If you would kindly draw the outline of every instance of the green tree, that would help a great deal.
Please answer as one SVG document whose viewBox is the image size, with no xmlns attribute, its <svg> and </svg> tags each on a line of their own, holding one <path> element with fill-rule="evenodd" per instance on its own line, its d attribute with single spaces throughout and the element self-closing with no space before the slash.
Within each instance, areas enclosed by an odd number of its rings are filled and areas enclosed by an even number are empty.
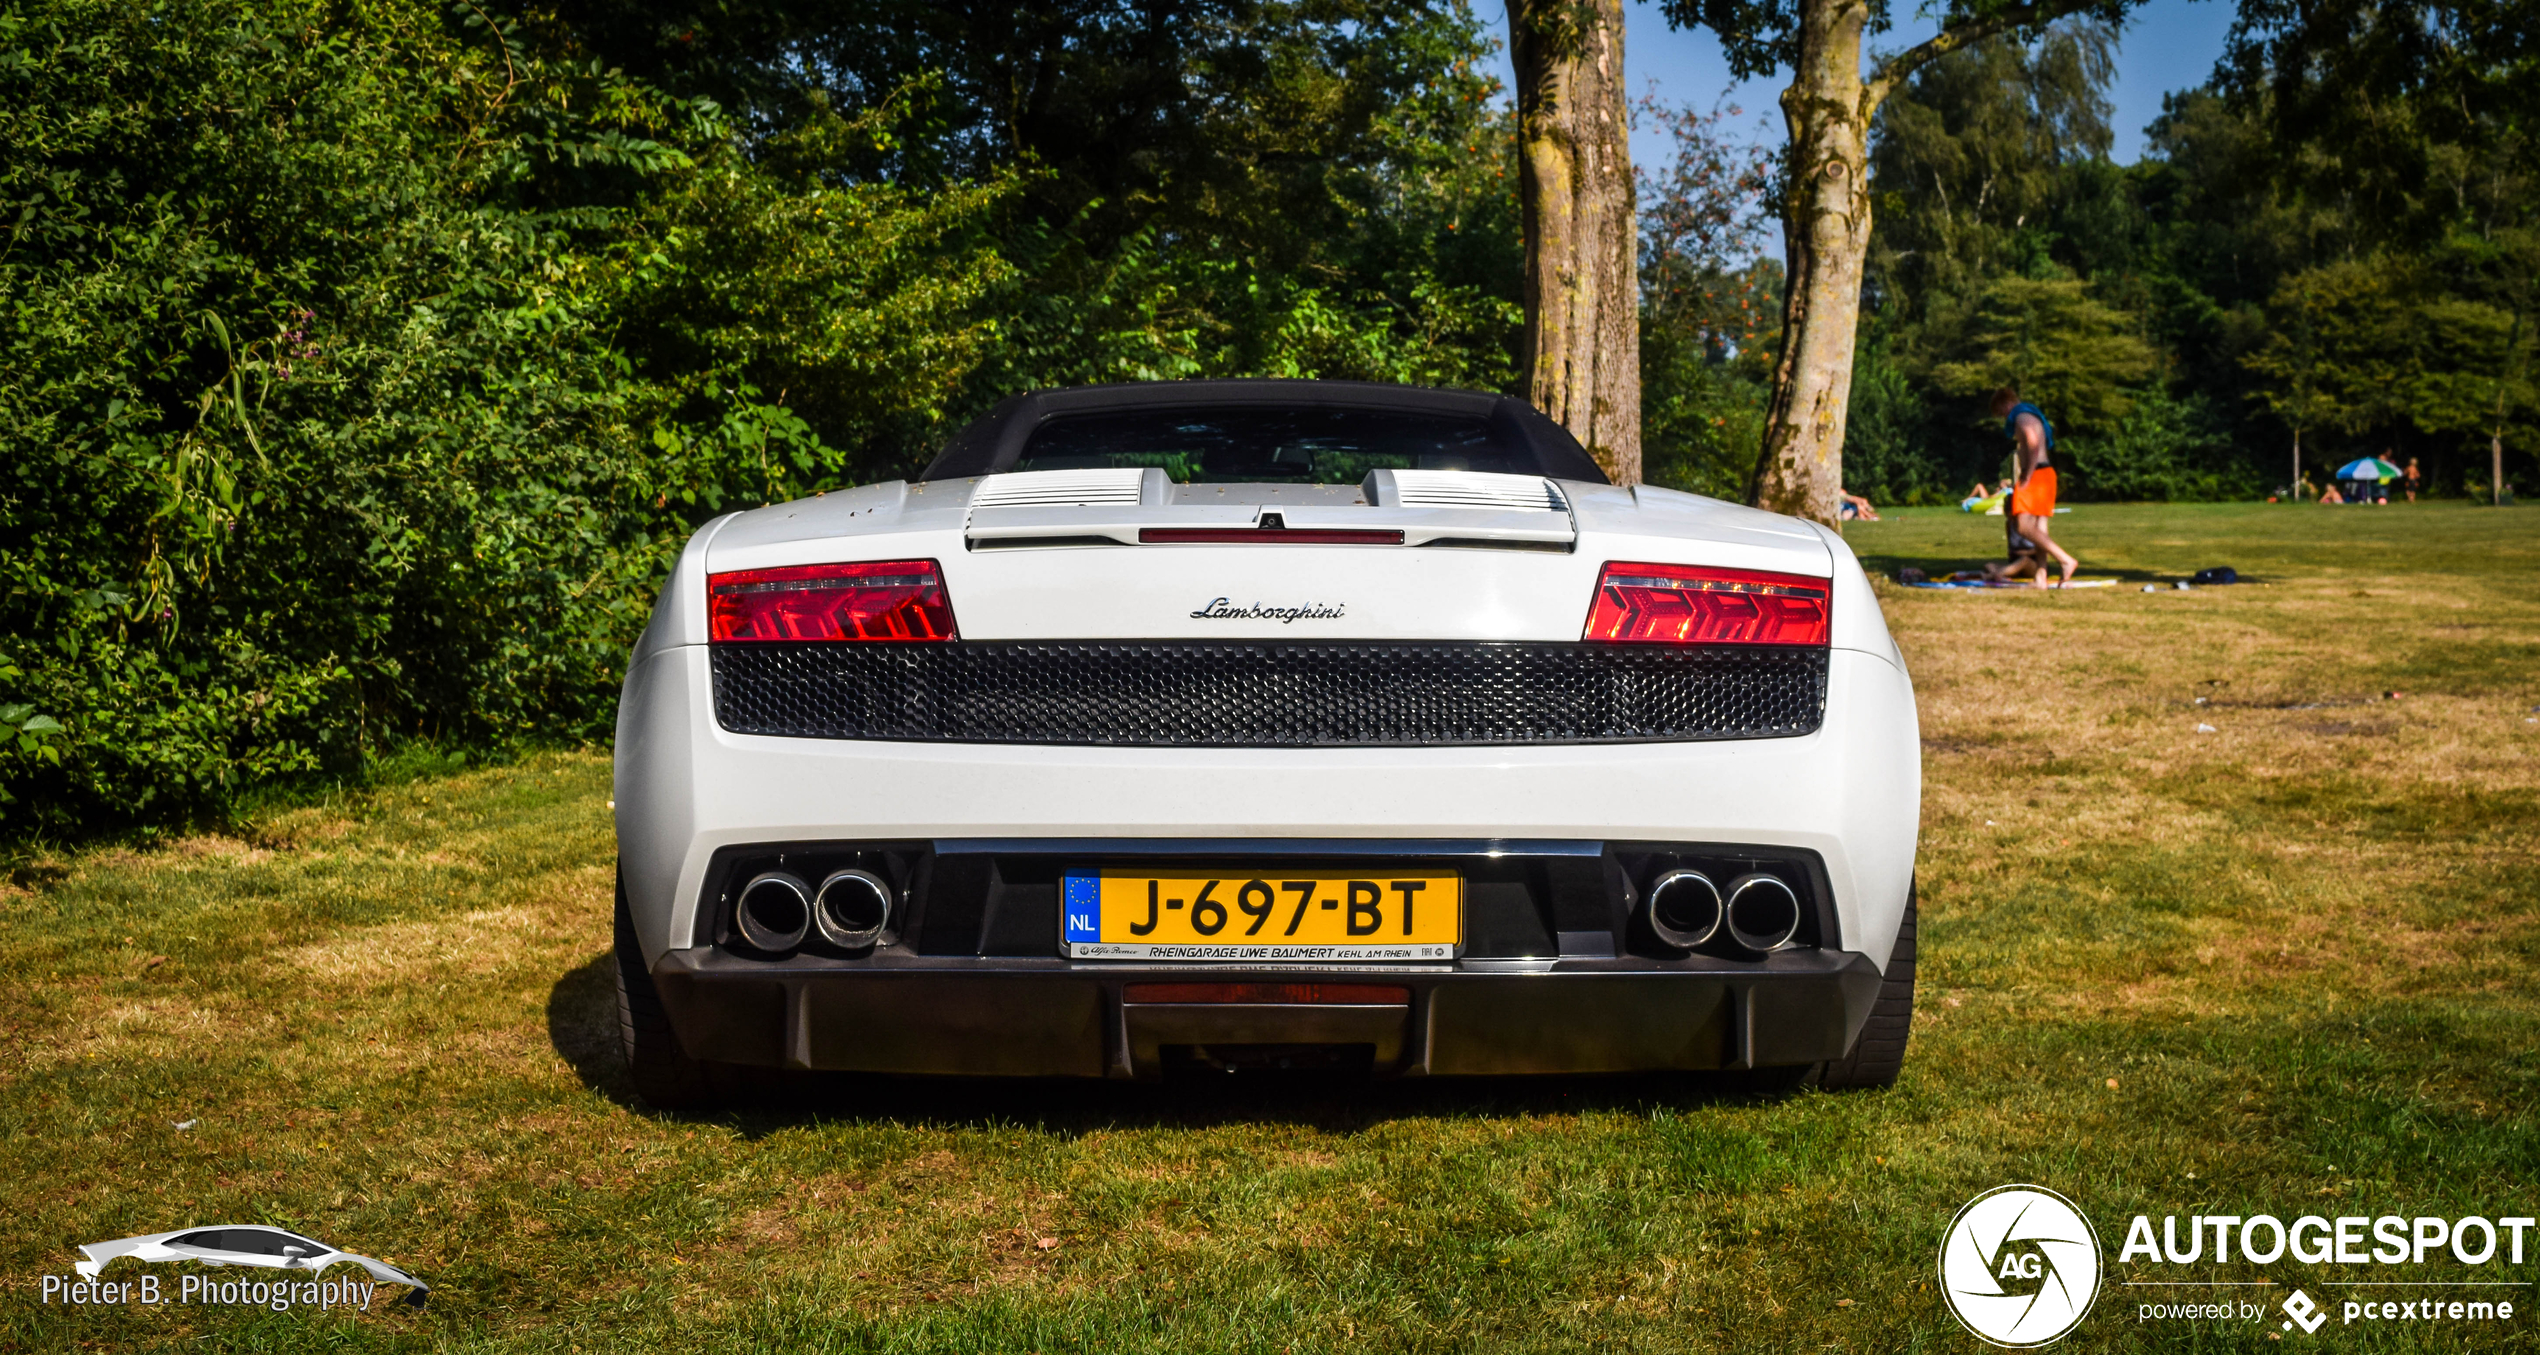
<svg viewBox="0 0 2540 1355">
<path fill-rule="evenodd" d="M 1887 98 L 1929 64 L 2000 35 L 2031 36 L 2064 14 L 2087 13 L 2112 24 L 2125 13 L 2127 0 L 1955 0 L 1940 13 L 1941 33 L 1915 46 L 1863 64 L 1863 41 L 1892 23 L 1886 0 L 1665 0 L 1671 23 L 1707 25 L 1721 37 L 1735 73 L 1748 77 L 1788 66 L 1793 80 L 1781 98 L 1789 133 L 1781 202 L 1787 258 L 1782 338 L 1762 457 L 1759 502 L 1834 525 L 1864 277 L 1871 240 L 1873 208 L 1869 171 L 1870 128 Z"/>
<path fill-rule="evenodd" d="M 1469 8 L 1455 0 L 1097 0 L 1093 3 L 903 0 L 848 6 L 805 0 L 567 0 L 532 25 L 534 39 L 561 58 L 615 65 L 674 93 L 710 98 L 729 110 L 755 157 L 791 142 L 782 158 L 822 183 L 886 185 L 922 196 L 947 185 L 1014 182 L 988 232 L 1008 269 L 992 303 L 996 332 L 954 403 L 965 414 L 1021 389 L 1096 381 L 1275 373 L 1508 387 L 1519 384 L 1523 243 L 1518 229 L 1515 129 L 1478 65 L 1490 44 Z M 862 436 L 807 399 L 802 414 L 821 439 L 852 444 Z M 913 432 L 871 467 L 922 465 L 935 440 Z M 875 136 L 805 136 L 802 129 L 886 115 Z M 795 389 L 768 375 L 762 390 Z"/>
<path fill-rule="evenodd" d="M 856 462 L 750 383 L 755 374 L 833 371 L 883 385 L 838 426 L 869 428 L 961 383 L 983 330 L 972 303 L 1000 280 L 964 224 L 995 206 L 999 187 L 927 197 L 822 189 L 788 212 L 714 107 L 530 52 L 516 30 L 413 0 L 359 6 L 221 1 L 145 9 L 107 0 L 16 0 L 0 19 L 0 188 L 13 222 L 0 270 L 0 821 L 19 834 L 215 813 L 249 787 L 292 776 L 356 774 L 382 750 L 419 737 L 473 745 L 606 734 L 625 655 L 678 541 L 707 513 L 841 482 Z M 616 341 L 639 331 L 661 344 L 639 358 Z M 673 341 L 692 345 L 694 361 L 661 361 Z"/>
<path fill-rule="evenodd" d="M 2126 291 L 2143 221 L 2122 173 L 2106 163 L 2114 33 L 2106 24 L 2078 17 L 2053 24 L 2033 39 L 1996 38 L 1932 60 L 1881 106 L 1871 154 L 1872 185 L 1880 210 L 1866 281 L 1871 310 L 1855 369 L 1860 437 L 1847 436 L 1847 474 L 1855 490 L 1906 501 L 1955 501 L 1975 477 L 1991 481 L 2001 470 L 2005 444 L 1981 418 L 1985 395 L 2017 369 L 2049 373 L 2060 388 L 2074 385 L 2069 362 L 2096 354 L 2119 364 L 2080 383 L 2104 409 L 2046 406 L 2068 442 L 2104 431 L 2146 375 L 2141 348 L 2121 340 L 2145 327 L 2140 313 L 2106 293 Z M 2067 338 L 2035 331 L 2076 318 L 2086 326 L 2075 350 L 2048 355 L 2025 351 Z M 2079 280 L 2084 288 L 2037 286 Z"/>
<path fill-rule="evenodd" d="M 2111 143 L 2106 90 L 2112 77 L 2116 33 L 2097 21 L 2069 20 L 2050 27 L 2033 43 L 1997 38 L 1932 61 L 1886 101 L 1879 112 L 1871 158 L 1872 185 L 1881 209 L 1870 262 L 1878 304 L 1908 325 L 1936 318 L 1944 327 L 1978 299 L 1993 276 L 2005 272 L 2031 273 L 2057 262 L 2067 219 L 2082 189 L 2076 167 L 2105 157 Z"/>
<path fill-rule="evenodd" d="M 2269 309 L 2269 336 L 2261 348 L 2243 358 L 2244 365 L 2263 380 L 2251 394 L 2291 430 L 2289 497 L 2300 497 L 2304 479 L 2302 436 L 2305 430 L 2348 426 L 2353 420 L 2322 381 L 2320 341 L 2322 297 L 2310 278 L 2290 278 Z"/>
<path fill-rule="evenodd" d="M 2132 407 L 2135 386 L 2153 375 L 2159 355 L 2137 332 L 2133 318 L 2091 297 L 2086 284 L 2075 278 L 2031 278 L 2013 275 L 1996 278 L 1986 289 L 1964 336 L 1964 358 L 1938 364 L 1933 373 L 1942 391 L 1974 397 L 2006 383 L 2055 413 L 2061 427 L 2083 430 L 2108 429 Z"/>
<path fill-rule="evenodd" d="M 2500 497 L 2508 477 L 2507 444 L 2520 404 L 2533 275 L 2531 240 L 2540 219 L 2540 60 L 2530 44 L 2531 17 L 2519 6 L 2447 0 L 2244 0 L 2229 62 L 2232 91 L 2242 106 L 2263 116 L 2277 146 L 2273 179 L 2289 191 L 2344 205 L 2353 241 L 2348 259 L 2373 255 L 2417 279 L 2419 294 L 2376 309 L 2417 317 L 2396 327 L 2415 338 L 2404 358 L 2377 356 L 2362 361 L 2414 369 L 2406 394 L 2386 392 L 2364 417 L 2433 436 L 2437 450 L 2459 451 L 2461 441 L 2483 442 L 2490 491 Z M 2466 417 L 2472 390 L 2482 391 L 2486 411 L 2476 422 Z"/>
<path fill-rule="evenodd" d="M 2357 452 L 2408 438 L 2439 439 L 2457 448 L 2485 453 L 2508 436 L 2527 437 L 2536 399 L 2530 379 L 2531 336 L 2508 295 L 2496 295 L 2497 280 L 2459 250 L 2424 255 L 2382 254 L 2322 265 L 2287 278 L 2271 311 L 2282 320 L 2276 336 L 2249 358 L 2257 395 L 2274 406 L 2360 439 Z"/>
<path fill-rule="evenodd" d="M 1639 171 L 1642 427 L 1646 477 L 1654 483 L 1728 499 L 1746 498 L 1769 393 L 1771 323 L 1778 310 L 1778 269 L 1755 258 L 1766 218 L 1771 175 L 1770 153 L 1730 128 L 1741 111 L 1733 107 L 1705 112 L 1661 103 L 1653 95 L 1635 105 L 1637 119 L 1668 137 L 1673 154 Z"/>
<path fill-rule="evenodd" d="M 1524 285 L 1526 389 L 1529 401 L 1580 439 L 1616 484 L 1637 484 L 1642 477 L 1639 247 L 1625 77 L 1622 0 L 1513 0 L 1508 4 L 1519 138 L 1521 225 L 1526 246 Z"/>
</svg>

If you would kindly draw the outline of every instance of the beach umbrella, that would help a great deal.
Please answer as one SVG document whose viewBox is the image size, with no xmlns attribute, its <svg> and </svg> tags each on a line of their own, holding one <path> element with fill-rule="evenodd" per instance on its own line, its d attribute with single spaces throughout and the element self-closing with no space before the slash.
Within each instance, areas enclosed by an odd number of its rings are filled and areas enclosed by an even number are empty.
<svg viewBox="0 0 2540 1355">
<path fill-rule="evenodd" d="M 2336 478 L 2344 480 L 2357 480 L 2370 479 L 2385 483 L 2400 478 L 2403 472 L 2387 460 L 2377 457 L 2366 457 L 2347 464 L 2336 472 Z"/>
</svg>

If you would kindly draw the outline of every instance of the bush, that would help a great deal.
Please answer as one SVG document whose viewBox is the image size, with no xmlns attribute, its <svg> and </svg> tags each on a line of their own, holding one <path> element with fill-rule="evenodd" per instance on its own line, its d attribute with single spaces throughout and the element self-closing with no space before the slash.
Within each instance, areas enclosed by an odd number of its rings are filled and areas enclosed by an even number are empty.
<svg viewBox="0 0 2540 1355">
<path fill-rule="evenodd" d="M 725 258 L 739 232 L 715 208 L 751 196 L 757 179 L 709 103 L 673 101 L 602 70 L 537 61 L 506 32 L 408 0 L 360 4 L 28 0 L 1 11 L 0 196 L 17 222 L 0 277 L 0 826 L 14 835 L 217 813 L 252 783 L 359 770 L 383 749 L 416 736 L 474 745 L 606 736 L 624 656 L 678 541 L 713 511 L 846 479 L 855 462 L 749 384 L 747 344 L 708 342 L 767 278 Z M 974 360 L 975 301 L 994 271 L 959 237 L 998 192 L 995 184 L 915 204 L 883 192 L 809 197 L 753 223 L 759 256 L 817 268 L 825 322 L 859 324 L 852 372 L 899 421 L 925 423 Z M 628 358 L 619 335 L 671 307 L 707 337 L 673 378 Z"/>
<path fill-rule="evenodd" d="M 2155 501 L 2203 501 L 2258 498 L 2264 491 L 2263 476 L 2244 458 L 2235 455 L 2229 434 L 2207 401 L 2197 396 L 2175 397 L 2156 387 L 2137 396 L 2108 433 L 2066 439 L 2058 446 L 2076 470 L 2075 497 L 2102 500 Z"/>
</svg>

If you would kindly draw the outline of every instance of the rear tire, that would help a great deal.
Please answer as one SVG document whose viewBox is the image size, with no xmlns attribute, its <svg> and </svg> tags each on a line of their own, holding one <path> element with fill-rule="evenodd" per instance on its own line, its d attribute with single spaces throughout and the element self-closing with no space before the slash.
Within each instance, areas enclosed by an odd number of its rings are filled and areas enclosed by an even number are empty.
<svg viewBox="0 0 2540 1355">
<path fill-rule="evenodd" d="M 1910 1033 L 1915 984 L 1917 937 L 1917 893 L 1910 885 L 1908 901 L 1874 1007 L 1851 1051 L 1845 1057 L 1821 1065 L 1816 1084 L 1830 1091 L 1892 1087 L 1900 1075 Z"/>
<path fill-rule="evenodd" d="M 616 892 L 614 934 L 620 1040 L 635 1091 L 646 1102 L 661 1110 L 688 1110 L 710 1105 L 717 1099 L 712 1066 L 685 1054 L 667 1017 L 637 941 L 621 875 Z"/>
</svg>

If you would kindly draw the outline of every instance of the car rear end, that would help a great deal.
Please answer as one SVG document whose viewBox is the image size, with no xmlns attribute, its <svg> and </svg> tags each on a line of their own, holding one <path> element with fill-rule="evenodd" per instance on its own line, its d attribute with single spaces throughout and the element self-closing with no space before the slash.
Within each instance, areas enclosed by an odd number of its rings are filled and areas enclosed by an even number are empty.
<svg viewBox="0 0 2540 1355">
<path fill-rule="evenodd" d="M 982 421 L 924 481 L 867 487 L 717 520 L 688 545 L 629 673 L 617 744 L 621 867 L 631 959 L 684 1057 L 716 1063 L 879 1072 L 1150 1077 L 1175 1067 L 1340 1066 L 1404 1075 L 1794 1067 L 1844 1058 L 1877 1004 L 1909 907 L 1919 768 L 1911 690 L 1860 570 L 1836 538 L 1809 525 L 1662 490 L 1612 488 L 1533 411 L 1492 397 L 1312 383 L 1194 385 L 1041 397 Z"/>
</svg>

